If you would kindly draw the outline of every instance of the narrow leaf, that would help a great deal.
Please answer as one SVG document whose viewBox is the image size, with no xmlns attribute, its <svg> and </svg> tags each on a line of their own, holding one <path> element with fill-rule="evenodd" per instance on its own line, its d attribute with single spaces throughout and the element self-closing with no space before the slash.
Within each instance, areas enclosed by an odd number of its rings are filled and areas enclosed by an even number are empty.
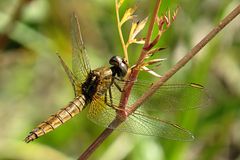
<svg viewBox="0 0 240 160">
<path fill-rule="evenodd" d="M 145 26 L 148 19 L 148 17 L 146 17 L 146 18 L 141 21 L 142 22 L 137 23 L 137 25 L 133 32 L 133 33 L 130 38 L 130 39 L 134 39 L 137 35 Z"/>
<path fill-rule="evenodd" d="M 133 21 L 132 24 L 131 29 L 129 35 L 129 41 L 133 40 L 133 37 L 132 39 L 133 35 L 133 34 L 136 29 L 139 22 Z"/>
<path fill-rule="evenodd" d="M 157 59 L 154 59 L 149 61 L 143 64 L 146 66 L 152 65 L 158 63 L 159 63 L 166 60 L 166 58 L 161 58 Z"/>
<path fill-rule="evenodd" d="M 136 5 L 135 7 L 127 9 L 122 18 L 120 22 L 121 26 L 122 25 L 127 21 L 134 18 L 135 17 L 137 16 L 133 15 L 137 8 Z"/>
<path fill-rule="evenodd" d="M 149 57 L 154 55 L 156 53 L 165 49 L 167 48 L 163 48 L 161 47 L 159 48 L 153 49 L 148 52 Z"/>
<path fill-rule="evenodd" d="M 159 65 L 161 65 L 159 64 L 167 59 L 165 58 L 157 58 L 159 59 L 154 59 L 147 62 L 142 63 L 141 67 L 142 66 L 147 66 L 154 65 L 154 64 L 158 66 Z"/>
<path fill-rule="evenodd" d="M 145 39 L 143 38 L 139 38 L 141 39 L 134 39 L 130 42 L 132 43 L 139 44 L 144 44 L 145 43 Z"/>
<path fill-rule="evenodd" d="M 172 21 L 174 21 L 176 19 L 179 9 L 179 7 L 177 7 L 173 13 L 172 17 Z"/>
<path fill-rule="evenodd" d="M 144 71 L 145 71 L 150 74 L 158 78 L 162 77 L 162 76 L 150 69 L 145 66 L 144 65 L 141 69 Z"/>
</svg>

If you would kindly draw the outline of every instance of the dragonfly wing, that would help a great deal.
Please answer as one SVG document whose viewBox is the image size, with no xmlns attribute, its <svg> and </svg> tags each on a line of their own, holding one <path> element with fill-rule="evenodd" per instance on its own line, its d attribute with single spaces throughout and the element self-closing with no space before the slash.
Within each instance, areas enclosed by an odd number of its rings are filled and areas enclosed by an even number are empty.
<svg viewBox="0 0 240 160">
<path fill-rule="evenodd" d="M 95 123 L 102 126 L 106 127 L 115 119 L 116 115 L 116 111 L 112 108 L 106 105 L 104 98 L 105 97 L 100 97 L 102 98 L 97 98 L 93 100 L 89 107 L 88 114 L 88 118 Z"/>
<path fill-rule="evenodd" d="M 170 122 L 162 120 L 158 118 L 147 115 L 137 111 L 131 115 L 117 128 L 115 129 L 119 130 L 132 133 L 144 135 L 157 136 L 168 139 L 186 141 L 190 141 L 194 139 L 194 137 L 191 132 L 182 128 L 179 126 Z"/>
<path fill-rule="evenodd" d="M 93 102 L 90 106 L 88 114 L 88 118 L 95 123 L 102 126 L 121 131 L 127 132 L 144 135 L 157 136 L 164 138 L 170 139 L 177 140 L 189 141 L 194 139 L 193 135 L 188 131 L 180 127 L 179 126 L 166 121 L 160 120 L 160 119 L 149 116 L 137 111 L 135 112 L 126 119 L 119 127 L 115 128 L 113 126 L 109 126 L 110 123 L 115 119 L 116 115 L 116 110 L 109 106 L 105 104 L 104 98 L 100 98 L 102 99 L 97 99 L 93 101 Z"/>
<path fill-rule="evenodd" d="M 198 84 L 191 83 L 188 83 L 184 84 L 167 84 L 160 87 L 154 95 L 150 98 L 159 104 L 156 108 L 157 110 L 168 111 L 185 111 L 194 109 L 199 108 L 203 108 L 207 106 L 208 106 L 210 98 L 205 88 L 202 86 Z M 147 109 L 152 110 L 154 105 L 151 105 L 147 104 L 151 101 L 147 102 L 144 108 Z"/>
<path fill-rule="evenodd" d="M 73 53 L 72 60 L 72 68 L 73 72 L 77 79 L 81 81 L 82 82 L 85 80 L 89 73 L 91 68 L 88 60 L 86 49 L 84 45 L 80 29 L 80 26 L 77 15 L 74 13 L 71 19 L 71 23 L 72 31 L 71 29 L 72 47 Z"/>
<path fill-rule="evenodd" d="M 207 107 L 210 101 L 210 97 L 206 89 L 202 86 L 198 84 L 192 83 L 187 83 L 185 84 L 166 84 L 162 86 L 139 108 L 150 111 L 159 111 L 157 112 L 166 111 L 184 111 L 199 108 Z M 141 81 L 137 81 L 133 86 L 131 94 L 129 100 L 128 106 L 130 106 L 136 101 L 137 97 L 140 97 L 145 91 L 151 87 L 151 82 Z M 129 82 L 118 82 L 121 86 Z M 187 100 L 189 103 L 187 104 L 183 102 Z"/>
<path fill-rule="evenodd" d="M 66 73 L 67 74 L 70 81 L 72 85 L 74 90 L 75 96 L 77 96 L 81 94 L 81 90 L 79 86 L 80 86 L 82 85 L 77 83 L 79 83 L 76 79 L 76 78 L 68 67 L 63 60 L 59 54 L 58 56 L 63 67 Z"/>
</svg>

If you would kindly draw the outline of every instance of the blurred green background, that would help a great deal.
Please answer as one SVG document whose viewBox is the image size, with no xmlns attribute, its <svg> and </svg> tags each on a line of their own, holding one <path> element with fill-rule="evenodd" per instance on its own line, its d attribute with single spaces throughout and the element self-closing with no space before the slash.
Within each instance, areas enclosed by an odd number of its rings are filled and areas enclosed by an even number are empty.
<svg viewBox="0 0 240 160">
<path fill-rule="evenodd" d="M 83 36 L 92 68 L 107 65 L 108 59 L 113 55 L 123 55 L 116 25 L 114 0 L 99 1 L 95 0 L 86 1 L 82 0 L 55 0 L 51 1 L 43 0 L 0 0 L 0 159 L 26 159 L 37 160 L 76 159 L 105 128 L 95 125 L 86 118 L 86 110 L 61 127 L 29 144 L 24 143 L 23 140 L 26 136 L 38 123 L 42 121 L 72 100 L 74 96 L 71 86 L 61 66 L 55 53 L 58 52 L 69 65 L 71 65 L 70 16 L 74 10 L 78 15 L 80 20 Z M 96 150 L 90 159 L 113 160 L 144 160 L 148 159 L 155 160 L 179 160 L 186 159 L 190 160 L 203 159 L 240 159 L 240 44 L 240 18 L 239 16 L 220 33 L 195 58 L 173 77 L 171 81 L 179 83 L 192 82 L 199 83 L 205 86 L 211 96 L 211 102 L 207 107 L 177 114 L 177 123 L 190 130 L 195 135 L 196 139 L 190 142 L 182 142 L 152 137 L 115 132 Z M 170 2 L 164 1 L 161 7 L 160 14 L 179 5 L 180 9 L 176 20 L 169 30 L 164 34 L 158 45 L 167 49 L 160 54 L 160 58 L 168 58 L 158 73 L 163 74 L 168 69 L 205 35 L 228 13 L 239 4 L 239 1 L 219 0 L 183 0 Z M 139 1 L 127 0 L 121 11 L 121 16 L 126 8 L 138 3 L 139 7 L 137 13 L 142 18 L 152 13 L 155 1 L 143 0 Z M 131 65 L 135 62 L 142 46 L 132 45 L 129 50 Z M 140 74 L 142 79 L 153 79 L 149 74 Z M 126 37 L 129 30 L 129 24 L 126 24 L 123 31 Z M 192 101 L 188 99 L 183 101 L 187 105 Z"/>
</svg>

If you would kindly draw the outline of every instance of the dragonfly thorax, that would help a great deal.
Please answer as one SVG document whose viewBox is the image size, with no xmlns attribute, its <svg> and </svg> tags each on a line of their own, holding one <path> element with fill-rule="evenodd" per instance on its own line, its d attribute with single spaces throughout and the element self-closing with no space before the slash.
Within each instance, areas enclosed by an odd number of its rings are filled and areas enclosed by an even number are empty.
<svg viewBox="0 0 240 160">
<path fill-rule="evenodd" d="M 82 94 L 86 96 L 86 99 L 91 101 L 91 100 L 93 96 L 96 92 L 97 88 L 97 84 L 98 85 L 100 80 L 98 75 L 97 75 L 93 73 L 95 72 L 91 71 L 88 76 L 85 82 L 83 83 L 82 88 Z"/>
<path fill-rule="evenodd" d="M 87 101 L 89 101 L 91 102 L 94 96 L 100 96 L 104 95 L 112 84 L 114 78 L 112 70 L 108 67 L 101 67 L 91 71 L 90 72 L 84 83 L 82 85 L 82 94 L 86 97 Z"/>
</svg>

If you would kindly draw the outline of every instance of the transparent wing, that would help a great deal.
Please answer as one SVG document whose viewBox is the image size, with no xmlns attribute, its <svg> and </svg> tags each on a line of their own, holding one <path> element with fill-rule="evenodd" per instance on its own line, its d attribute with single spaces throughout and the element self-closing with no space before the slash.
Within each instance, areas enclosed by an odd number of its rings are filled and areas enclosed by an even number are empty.
<svg viewBox="0 0 240 160">
<path fill-rule="evenodd" d="M 97 98 L 99 99 L 94 100 L 92 104 L 90 106 L 88 114 L 88 118 L 94 122 L 95 123 L 103 126 L 121 131 L 144 135 L 157 136 L 164 138 L 176 140 L 181 140 L 186 141 L 193 140 L 194 138 L 192 134 L 188 131 L 178 126 L 167 121 L 164 121 L 154 117 L 149 116 L 137 111 L 135 112 L 126 119 L 119 127 L 115 128 L 113 126 L 109 126 L 110 123 L 115 119 L 116 115 L 116 107 L 115 109 L 111 107 L 107 106 L 104 100 L 106 98 L 100 98 L 102 99 Z"/>
<path fill-rule="evenodd" d="M 114 109 L 107 106 L 105 102 L 105 98 L 103 97 L 99 97 L 94 99 L 89 106 L 88 114 L 88 118 L 95 123 L 102 126 L 107 127 L 114 119 L 116 115 L 116 113 Z"/>
<path fill-rule="evenodd" d="M 166 84 L 160 87 L 140 108 L 145 109 L 149 111 L 160 111 L 158 112 L 165 111 L 184 111 L 208 106 L 210 99 L 206 89 L 202 86 L 198 84 L 192 83 L 189 83 L 185 84 Z M 151 83 L 145 82 L 136 82 L 135 83 L 132 89 L 131 95 L 129 99 L 128 106 L 131 106 L 136 100 L 138 98 L 142 95 L 143 95 L 146 90 L 151 86 Z M 120 82 L 117 82 L 121 87 L 122 88 L 124 84 L 129 82 L 124 82 L 118 81 Z M 118 98 L 114 97 L 114 98 L 116 102 Z M 188 101 L 188 104 L 183 102 Z M 113 90 L 115 90 L 114 87 Z M 118 94 L 120 93 L 115 93 Z"/>
<path fill-rule="evenodd" d="M 63 60 L 59 54 L 58 56 L 63 67 L 66 73 L 67 74 L 70 81 L 74 90 L 75 96 L 77 96 L 81 94 L 81 87 L 80 89 L 81 83 L 79 83 L 76 79 L 76 78 L 68 67 Z"/>
<path fill-rule="evenodd" d="M 129 116 L 127 120 L 120 125 L 118 129 L 122 131 L 123 131 L 145 135 L 157 136 L 168 139 L 178 140 L 189 141 L 194 139 L 194 137 L 191 132 L 182 128 L 179 126 L 168 121 L 162 120 L 158 118 L 151 116 L 145 114 L 137 111 L 136 111 L 131 115 Z"/>
<path fill-rule="evenodd" d="M 80 25 L 76 14 L 74 12 L 71 19 L 71 25 L 72 29 L 71 33 L 72 41 L 72 48 L 73 52 L 72 59 L 72 69 L 74 74 L 79 81 L 82 82 L 85 80 L 89 73 L 91 68 L 90 67 L 87 55 L 86 49 L 83 42 L 81 33 L 80 29 Z"/>
</svg>

